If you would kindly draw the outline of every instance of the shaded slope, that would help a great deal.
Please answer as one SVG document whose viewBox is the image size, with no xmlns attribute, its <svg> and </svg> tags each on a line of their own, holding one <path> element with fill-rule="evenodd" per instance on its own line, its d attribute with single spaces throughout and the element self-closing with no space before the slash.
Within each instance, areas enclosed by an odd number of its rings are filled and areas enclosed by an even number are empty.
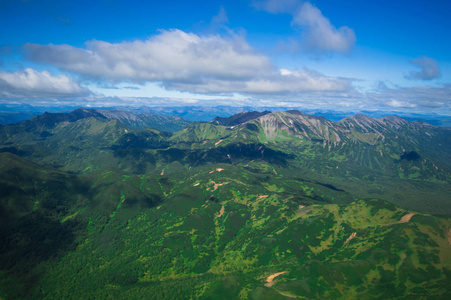
<svg viewBox="0 0 451 300">
<path fill-rule="evenodd" d="M 86 222 L 78 218 L 65 219 L 76 207 L 85 205 L 89 196 L 90 183 L 74 175 L 66 174 L 60 171 L 38 165 L 7 153 L 0 153 L 0 281 L 0 295 L 13 299 L 30 297 L 34 286 L 48 269 L 39 266 L 50 264 L 64 256 L 67 252 L 76 249 L 77 239 L 82 238 Z"/>
<path fill-rule="evenodd" d="M 0 297 L 9 299 L 34 298 L 40 289 L 35 287 L 46 272 L 70 251 L 75 251 L 78 245 L 85 240 L 92 223 L 92 219 L 101 220 L 100 234 L 94 237 L 108 249 L 115 246 L 109 243 L 108 231 L 101 228 L 118 219 L 125 221 L 139 214 L 141 210 L 152 208 L 164 201 L 164 196 L 157 181 L 149 178 L 144 182 L 137 176 L 133 178 L 115 170 L 92 174 L 92 176 L 83 176 L 66 173 L 47 166 L 42 166 L 8 153 L 0 153 Z M 157 186 L 159 191 L 154 191 Z"/>
<path fill-rule="evenodd" d="M 226 126 L 232 126 L 248 122 L 249 121 L 258 118 L 267 114 L 271 113 L 270 111 L 266 111 L 260 112 L 254 111 L 248 112 L 250 111 L 246 111 L 242 112 L 226 118 L 218 117 L 209 122 L 212 124 Z"/>
</svg>

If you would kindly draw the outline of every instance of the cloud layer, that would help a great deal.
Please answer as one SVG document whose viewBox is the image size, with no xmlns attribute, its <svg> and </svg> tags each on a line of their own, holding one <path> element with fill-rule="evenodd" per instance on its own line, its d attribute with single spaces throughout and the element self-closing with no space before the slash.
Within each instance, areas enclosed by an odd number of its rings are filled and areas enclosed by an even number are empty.
<svg viewBox="0 0 451 300">
<path fill-rule="evenodd" d="M 422 56 L 415 59 L 411 61 L 411 64 L 415 65 L 421 69 L 421 71 L 417 72 L 412 71 L 406 77 L 406 78 L 414 80 L 429 80 L 436 79 L 441 77 L 441 73 L 436 60 L 432 58 L 430 58 L 426 56 Z"/>
<path fill-rule="evenodd" d="M 90 94 L 90 91 L 86 88 L 82 87 L 72 79 L 64 75 L 52 76 L 48 71 L 39 72 L 30 68 L 28 68 L 22 71 L 17 71 L 12 73 L 8 72 L 0 71 L 0 96 L 9 98 L 32 97 L 30 98 L 47 97 L 63 97 L 86 96 Z"/>
<path fill-rule="evenodd" d="M 422 86 L 398 88 L 392 88 L 384 87 L 377 92 L 379 93 L 371 93 L 367 94 L 369 101 L 368 102 L 378 108 L 384 107 L 404 109 L 416 109 L 420 112 L 424 112 L 424 110 L 439 110 L 440 113 L 450 113 L 451 103 L 449 96 L 451 93 L 451 84 L 446 84 L 444 85 L 435 87 L 427 86 Z"/>
<path fill-rule="evenodd" d="M 54 65 L 62 69 L 79 75 L 86 79 L 97 81 L 106 80 L 113 83 L 126 82 L 142 83 L 149 82 L 161 82 L 166 88 L 184 91 L 202 93 L 222 93 L 237 92 L 258 94 L 263 93 L 290 93 L 304 91 L 340 91 L 348 89 L 350 85 L 348 80 L 331 78 L 306 70 L 294 72 L 277 70 L 267 56 L 257 53 L 249 46 L 244 37 L 232 34 L 229 38 L 216 35 L 201 36 L 179 30 L 164 31 L 144 41 L 123 42 L 115 44 L 101 41 L 91 41 L 86 44 L 86 49 L 78 48 L 67 45 L 50 45 L 26 44 L 25 47 L 28 58 L 36 62 Z"/>
</svg>

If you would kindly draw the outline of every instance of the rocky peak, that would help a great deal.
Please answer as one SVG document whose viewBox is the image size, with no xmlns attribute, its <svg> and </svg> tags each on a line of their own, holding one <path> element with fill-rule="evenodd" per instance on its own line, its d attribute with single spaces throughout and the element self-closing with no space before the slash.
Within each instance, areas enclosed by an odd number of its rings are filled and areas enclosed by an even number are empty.
<svg viewBox="0 0 451 300">
<path fill-rule="evenodd" d="M 211 124 L 227 126 L 233 126 L 245 123 L 271 113 L 270 111 L 266 111 L 262 112 L 255 111 L 249 112 L 251 111 L 244 111 L 240 113 L 239 113 L 227 118 L 217 117 L 210 122 Z"/>
</svg>

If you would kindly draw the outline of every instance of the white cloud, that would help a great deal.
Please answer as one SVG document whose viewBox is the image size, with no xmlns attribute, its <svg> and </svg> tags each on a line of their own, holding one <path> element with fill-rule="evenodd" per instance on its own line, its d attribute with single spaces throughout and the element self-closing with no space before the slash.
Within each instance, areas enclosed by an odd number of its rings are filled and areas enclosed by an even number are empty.
<svg viewBox="0 0 451 300">
<path fill-rule="evenodd" d="M 255 52 L 248 44 L 244 38 L 233 34 L 227 38 L 216 35 L 201 36 L 177 30 L 165 31 L 144 41 L 125 42 L 113 44 L 101 41 L 91 41 L 86 44 L 86 50 L 66 45 L 48 45 L 28 44 L 24 46 L 28 53 L 28 57 L 36 62 L 52 64 L 66 71 L 70 71 L 92 80 L 106 80 L 113 83 L 126 82 L 142 83 L 151 82 L 161 82 L 164 87 L 174 90 L 198 93 L 232 93 L 236 92 L 257 94 L 268 93 L 291 93 L 311 91 L 342 91 L 350 88 L 348 80 L 327 77 L 308 70 L 287 73 L 287 71 L 279 72 L 267 56 Z"/>
<path fill-rule="evenodd" d="M 267 11 L 271 13 L 287 13 L 291 14 L 293 18 L 292 23 L 292 27 L 297 27 L 301 29 L 301 35 L 300 42 L 297 43 L 296 48 L 311 51 L 316 53 L 331 52 L 347 53 L 354 45 L 356 41 L 355 33 L 351 28 L 344 26 L 337 28 L 331 24 L 330 20 L 324 16 L 320 10 L 309 2 L 305 2 L 300 0 L 257 0 L 253 2 L 253 6 L 259 9 Z"/>
<path fill-rule="evenodd" d="M 354 31 L 347 26 L 343 26 L 337 29 L 330 22 L 326 17 L 324 17 L 319 9 L 308 2 L 305 2 L 293 16 L 292 24 L 299 25 L 303 29 L 302 36 L 302 46 L 310 50 L 321 52 L 330 52 L 328 51 L 344 53 L 348 52 L 353 46 L 355 44 L 356 38 Z"/>
<path fill-rule="evenodd" d="M 22 71 L 17 71 L 12 73 L 8 72 L 0 71 L 0 96 L 8 98 L 25 97 L 62 97 L 85 96 L 90 94 L 90 91 L 86 88 L 82 87 L 72 79 L 64 75 L 52 76 L 48 71 L 39 72 L 30 68 L 28 68 Z"/>
<path fill-rule="evenodd" d="M 186 33 L 180 30 L 165 31 L 144 41 L 123 42 L 114 44 L 96 40 L 86 43 L 86 49 L 77 48 L 67 45 L 48 45 L 26 44 L 25 48 L 29 53 L 29 57 L 34 61 L 53 64 L 67 71 L 72 71 L 92 79 L 106 79 L 114 81 L 131 81 L 138 82 L 171 80 L 169 81 L 196 82 L 202 81 L 204 77 L 209 77 L 225 79 L 239 79 L 248 78 L 261 71 L 265 72 L 273 67 L 268 57 L 254 52 L 243 37 L 235 35 L 229 38 L 224 38 L 215 35 L 201 36 L 191 33 Z"/>
<path fill-rule="evenodd" d="M 280 71 L 269 74 L 264 74 L 248 80 L 238 81 L 222 80 L 212 79 L 202 83 L 198 84 L 174 82 L 169 82 L 165 83 L 165 87 L 169 89 L 185 90 L 190 92 L 199 93 L 221 93 L 226 92 L 230 93 L 259 94 L 292 94 L 306 92 L 331 91 L 345 91 L 350 89 L 350 81 L 346 79 L 331 78 L 309 70 L 295 71 L 293 72 L 282 68 Z"/>
<path fill-rule="evenodd" d="M 436 60 L 432 58 L 426 57 L 428 56 L 423 56 L 415 59 L 411 61 L 411 64 L 418 66 L 422 70 L 418 72 L 411 71 L 406 77 L 407 79 L 418 80 L 430 80 L 435 79 L 441 77 L 441 73 Z"/>
<path fill-rule="evenodd" d="M 410 103 L 405 101 L 401 101 L 394 99 L 391 100 L 391 101 L 387 103 L 387 105 L 396 108 L 412 108 L 417 107 L 417 105 L 413 103 Z"/>
</svg>

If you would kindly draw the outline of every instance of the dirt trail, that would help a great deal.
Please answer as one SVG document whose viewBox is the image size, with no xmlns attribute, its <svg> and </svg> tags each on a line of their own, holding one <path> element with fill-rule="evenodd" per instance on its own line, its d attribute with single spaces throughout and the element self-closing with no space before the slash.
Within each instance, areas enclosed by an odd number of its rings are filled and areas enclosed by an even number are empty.
<svg viewBox="0 0 451 300">
<path fill-rule="evenodd" d="M 416 214 L 414 213 L 411 213 L 404 215 L 398 223 L 405 223 L 409 222 L 411 218 Z"/>
<path fill-rule="evenodd" d="M 281 275 L 286 273 L 288 271 L 282 271 L 284 272 L 279 272 L 271 275 L 267 277 L 266 282 L 268 282 L 264 285 L 267 287 L 273 287 L 271 286 L 275 283 L 274 282 L 273 280 L 277 277 Z"/>
<path fill-rule="evenodd" d="M 216 172 L 220 172 L 224 170 L 225 169 L 219 168 L 218 168 L 215 170 L 213 170 L 208 173 L 211 174 L 215 172 L 216 171 Z"/>
<path fill-rule="evenodd" d="M 286 230 L 288 227 L 286 227 L 276 232 L 276 234 L 279 234 Z"/>
<path fill-rule="evenodd" d="M 224 205 L 222 205 L 219 215 L 216 217 L 219 218 L 224 214 L 225 210 L 225 209 Z"/>
<path fill-rule="evenodd" d="M 355 232 L 351 234 L 347 239 L 344 244 L 345 245 L 350 241 L 356 236 L 357 232 Z"/>
<path fill-rule="evenodd" d="M 214 181 L 209 182 L 214 184 L 213 189 L 214 192 L 218 187 L 229 184 L 229 182 L 225 182 L 220 184 L 218 184 Z"/>
</svg>

